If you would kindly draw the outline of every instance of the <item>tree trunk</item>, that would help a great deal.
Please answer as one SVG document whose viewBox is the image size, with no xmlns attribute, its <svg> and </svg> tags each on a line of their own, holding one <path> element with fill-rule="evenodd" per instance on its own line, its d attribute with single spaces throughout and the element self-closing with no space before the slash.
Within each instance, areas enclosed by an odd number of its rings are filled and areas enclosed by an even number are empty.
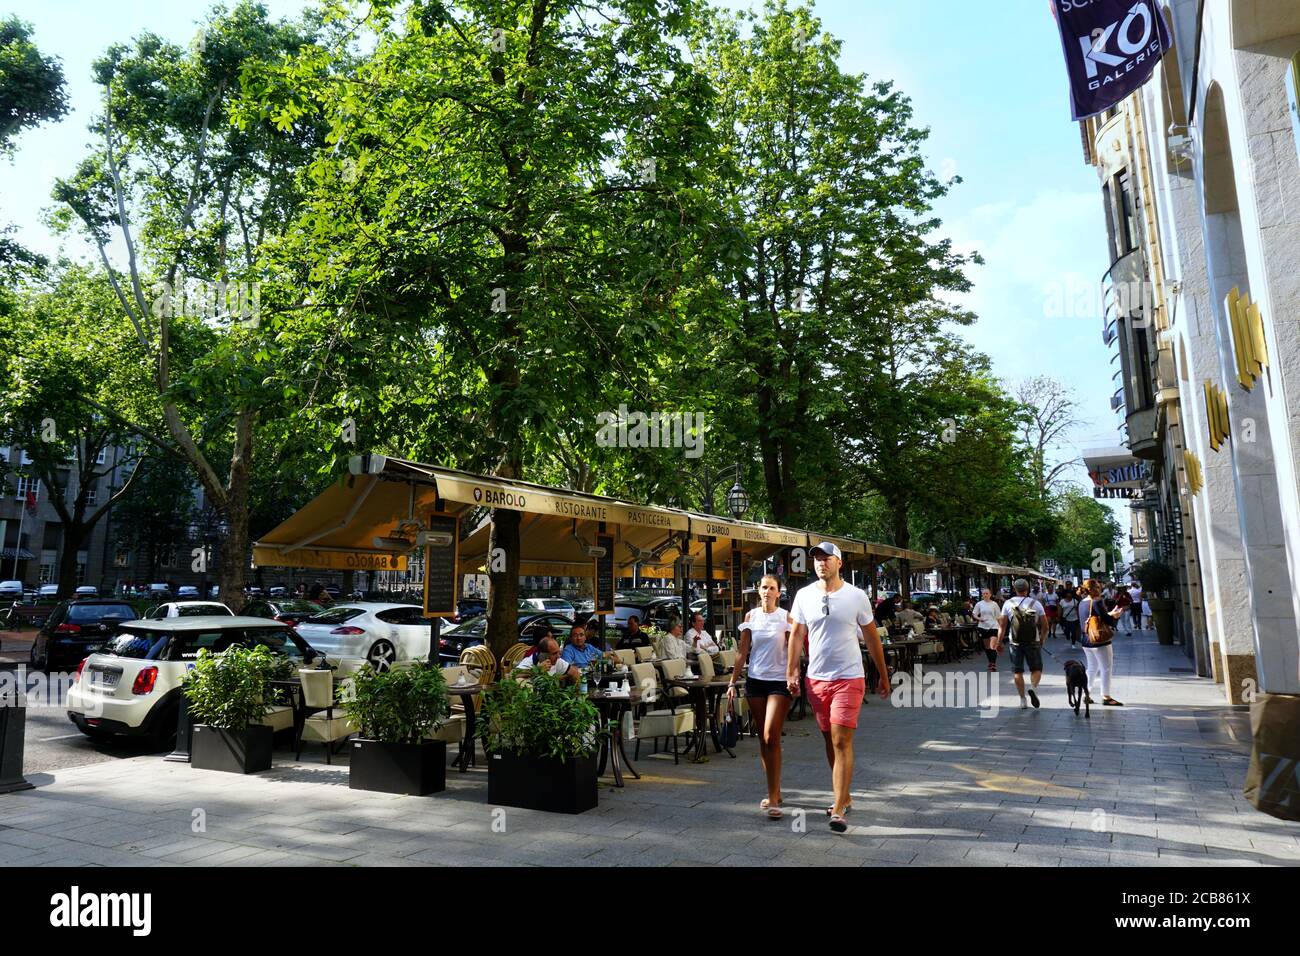
<svg viewBox="0 0 1300 956">
<path fill-rule="evenodd" d="M 220 582 L 220 599 L 237 615 L 245 603 L 245 588 L 250 540 L 249 521 L 249 497 L 251 478 L 252 438 L 254 411 L 242 410 L 236 420 L 235 446 L 232 454 L 229 477 L 224 493 L 225 505 L 222 514 L 229 528 L 222 554 Z"/>
<path fill-rule="evenodd" d="M 893 544 L 900 548 L 909 548 L 910 535 L 906 505 L 896 505 L 893 509 Z M 903 600 L 910 600 L 910 580 L 911 568 L 910 559 L 900 559 L 900 595 Z"/>
<path fill-rule="evenodd" d="M 521 537 L 520 532 L 521 516 L 519 512 L 503 509 L 494 509 L 492 516 L 488 562 L 490 586 L 488 603 L 486 639 L 489 649 L 498 661 L 511 646 L 518 641 L 518 609 Z M 501 570 L 493 570 L 495 565 L 494 556 L 504 554 L 504 560 Z"/>
<path fill-rule="evenodd" d="M 72 596 L 77 585 L 76 578 L 77 553 L 85 539 L 84 530 L 74 525 L 69 525 L 64 528 L 62 549 L 59 562 L 57 600 L 64 600 Z"/>
</svg>

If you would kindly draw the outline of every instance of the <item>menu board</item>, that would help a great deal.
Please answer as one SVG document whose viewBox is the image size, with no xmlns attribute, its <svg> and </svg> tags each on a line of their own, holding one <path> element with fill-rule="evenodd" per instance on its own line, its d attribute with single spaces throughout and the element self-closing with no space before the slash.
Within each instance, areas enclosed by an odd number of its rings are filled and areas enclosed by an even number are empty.
<svg viewBox="0 0 1300 956">
<path fill-rule="evenodd" d="M 743 562 L 743 555 L 740 549 L 733 547 L 731 554 L 731 565 L 730 598 L 732 610 L 743 610 L 744 571 Z"/>
<path fill-rule="evenodd" d="M 594 559 L 594 613 L 601 616 L 615 612 L 614 536 L 610 535 L 596 534 L 596 547 L 604 548 L 604 555 Z"/>
<path fill-rule="evenodd" d="M 424 617 L 450 617 L 456 614 L 458 567 L 459 515 L 433 513 L 428 516 L 427 531 L 450 535 L 450 544 L 446 546 L 425 545 L 425 558 Z"/>
</svg>

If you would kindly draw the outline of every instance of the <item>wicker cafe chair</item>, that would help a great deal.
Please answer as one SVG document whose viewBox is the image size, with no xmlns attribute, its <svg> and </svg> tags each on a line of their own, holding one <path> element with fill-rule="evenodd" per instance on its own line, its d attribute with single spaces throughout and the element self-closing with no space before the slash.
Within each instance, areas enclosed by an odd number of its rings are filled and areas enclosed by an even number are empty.
<svg viewBox="0 0 1300 956">
<path fill-rule="evenodd" d="M 496 660 L 491 651 L 484 645 L 476 645 L 463 649 L 458 662 L 465 667 L 470 676 L 475 677 L 479 683 L 486 685 L 494 683 L 497 675 L 497 665 Z"/>
<path fill-rule="evenodd" d="M 514 670 L 517 665 L 521 662 L 526 655 L 532 652 L 533 648 L 521 642 L 513 645 L 509 648 L 503 656 L 500 663 L 502 675 Z"/>
<path fill-rule="evenodd" d="M 678 736 L 685 734 L 693 734 L 696 730 L 694 709 L 686 708 L 680 711 L 675 710 L 672 697 L 668 695 L 669 710 L 645 710 L 635 726 L 635 748 L 634 759 L 639 759 L 640 740 L 646 736 L 654 741 L 654 752 L 658 753 L 658 746 L 660 738 L 672 738 L 674 763 L 679 763 Z M 631 666 L 633 677 L 642 694 L 643 706 L 658 701 L 661 696 L 658 679 L 653 663 L 641 663 Z"/>
</svg>

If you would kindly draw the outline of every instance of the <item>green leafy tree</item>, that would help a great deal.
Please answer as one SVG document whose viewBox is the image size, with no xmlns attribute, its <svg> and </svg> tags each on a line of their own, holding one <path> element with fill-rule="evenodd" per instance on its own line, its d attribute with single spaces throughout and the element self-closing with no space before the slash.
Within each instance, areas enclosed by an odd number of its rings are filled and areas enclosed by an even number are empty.
<svg viewBox="0 0 1300 956">
<path fill-rule="evenodd" d="M 11 15 L 0 19 L 0 159 L 13 153 L 15 137 L 22 131 L 63 117 L 68 110 L 62 68 L 57 59 L 41 53 L 33 41 L 31 25 Z M 0 271 L 20 264 L 37 265 L 41 260 L 9 237 L 13 227 L 0 225 Z"/>
<path fill-rule="evenodd" d="M 7 344 L 0 352 L 0 444 L 21 446 L 32 462 L 18 469 L 41 483 L 42 493 L 58 516 L 64 533 L 58 573 L 59 597 L 69 597 L 76 585 L 77 552 L 83 549 L 95 525 L 133 489 L 131 479 L 99 496 L 102 480 L 120 467 L 131 468 L 135 455 L 116 461 L 115 447 L 131 444 L 139 428 L 124 424 L 123 415 L 140 412 L 131 399 L 141 391 L 139 346 L 125 321 L 114 321 L 114 296 L 102 278 L 83 269 L 68 269 L 43 289 L 25 289 L 15 309 L 0 312 L 0 340 Z"/>
<path fill-rule="evenodd" d="M 682 55 L 696 8 L 691 0 L 651 8 L 639 0 L 619 0 L 596 9 L 575 0 L 466 1 L 458 3 L 335 5 L 332 12 L 374 49 L 358 62 L 352 44 L 306 51 L 282 66 L 255 71 L 244 116 L 288 130 L 323 117 L 329 142 L 309 171 L 310 199 L 275 257 L 294 291 L 304 290 L 298 320 L 279 339 L 299 371 L 291 384 L 304 412 L 301 428 L 342 457 L 356 450 L 339 437 L 340 422 L 353 419 L 361 443 L 516 478 L 533 463 L 594 487 L 590 462 L 610 460 L 596 444 L 596 414 L 633 395 L 649 409 L 663 408 L 665 370 L 685 349 L 684 324 L 705 265 L 698 252 L 713 225 L 701 179 L 712 155 L 708 84 Z M 516 639 L 520 515 L 497 511 L 490 544 L 505 554 L 505 569 L 492 572 L 488 642 L 498 655 Z"/>
<path fill-rule="evenodd" d="M 320 27 L 316 16 L 273 22 L 262 5 L 243 1 L 232 8 L 215 7 L 188 48 L 146 32 L 130 44 L 114 44 L 93 68 L 103 95 L 103 110 L 91 125 L 99 144 L 55 190 L 65 224 L 78 224 L 95 244 L 116 297 L 116 312 L 130 321 L 152 380 L 150 391 L 171 444 L 184 456 L 227 529 L 221 573 L 222 594 L 237 609 L 242 600 L 249 542 L 250 492 L 258 427 L 282 412 L 282 396 L 269 386 L 276 357 L 274 322 L 264 320 L 259 290 L 264 279 L 259 252 L 292 216 L 300 198 L 296 172 L 306 165 L 320 139 L 319 129 L 305 122 L 284 130 L 269 122 L 232 123 L 232 112 L 243 91 L 243 74 L 258 62 L 278 61 L 313 45 Z M 122 249 L 126 262 L 116 265 L 109 246 Z"/>
<path fill-rule="evenodd" d="M 1043 551 L 1043 556 L 1055 559 L 1061 568 L 1092 568 L 1096 550 L 1108 558 L 1120 543 L 1122 529 L 1110 508 L 1077 486 L 1067 486 L 1057 501 L 1055 509 L 1059 523 L 1059 533 L 1055 542 Z"/>
<path fill-rule="evenodd" d="M 156 582 L 163 555 L 175 552 L 189 564 L 189 555 L 179 554 L 191 540 L 191 530 L 199 518 L 193 492 L 195 484 L 193 474 L 185 461 L 177 457 L 159 455 L 149 457 L 135 466 L 136 473 L 131 476 L 134 486 L 132 494 L 120 503 L 113 517 L 114 538 L 117 548 L 143 555 L 147 562 L 147 580 Z"/>
</svg>

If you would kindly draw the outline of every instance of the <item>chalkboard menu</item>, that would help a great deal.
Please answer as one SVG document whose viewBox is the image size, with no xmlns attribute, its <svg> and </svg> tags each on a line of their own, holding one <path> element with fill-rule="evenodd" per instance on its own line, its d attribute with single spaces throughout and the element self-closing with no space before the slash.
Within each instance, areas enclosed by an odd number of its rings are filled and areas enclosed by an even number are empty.
<svg viewBox="0 0 1300 956">
<path fill-rule="evenodd" d="M 447 534 L 450 538 L 450 544 L 445 546 L 425 545 L 425 560 L 424 617 L 450 617 L 456 614 L 458 567 L 459 516 L 435 513 L 428 516 L 427 530 L 435 534 Z"/>
<path fill-rule="evenodd" d="M 730 597 L 732 610 L 743 610 L 744 571 L 743 562 L 743 555 L 740 549 L 732 547 L 731 556 L 731 568 Z"/>
<path fill-rule="evenodd" d="M 604 549 L 604 555 L 594 560 L 594 598 L 595 602 L 594 613 L 600 615 L 613 613 L 615 609 L 614 536 L 599 534 L 595 538 L 597 547 Z"/>
</svg>

